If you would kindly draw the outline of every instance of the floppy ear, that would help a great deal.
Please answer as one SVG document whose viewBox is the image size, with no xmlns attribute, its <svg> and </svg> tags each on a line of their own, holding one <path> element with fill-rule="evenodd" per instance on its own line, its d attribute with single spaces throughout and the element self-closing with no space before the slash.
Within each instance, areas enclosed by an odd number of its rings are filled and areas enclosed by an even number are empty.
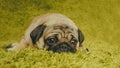
<svg viewBox="0 0 120 68">
<path fill-rule="evenodd" d="M 84 36 L 80 30 L 78 28 L 78 38 L 80 45 L 84 40 Z"/>
<path fill-rule="evenodd" d="M 42 24 L 42 25 L 37 26 L 30 34 L 31 40 L 32 38 L 32 43 L 35 44 L 40 38 L 43 34 L 44 30 L 45 30 L 46 26 Z"/>
<path fill-rule="evenodd" d="M 82 44 L 82 43 L 84 40 L 84 36 L 80 30 L 78 28 L 78 35 L 79 45 L 80 49 L 81 49 L 88 52 L 89 51 L 88 48 L 84 47 Z"/>
</svg>

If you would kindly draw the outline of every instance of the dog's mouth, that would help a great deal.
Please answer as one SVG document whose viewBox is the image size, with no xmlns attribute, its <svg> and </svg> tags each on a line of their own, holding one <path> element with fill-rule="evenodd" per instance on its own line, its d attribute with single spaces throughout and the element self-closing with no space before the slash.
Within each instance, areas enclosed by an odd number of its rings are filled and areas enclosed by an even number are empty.
<svg viewBox="0 0 120 68">
<path fill-rule="evenodd" d="M 54 46 L 52 46 L 47 49 L 49 51 L 58 52 L 56 53 L 68 52 L 75 53 L 77 51 L 75 50 L 77 49 L 73 48 L 66 43 L 64 43 Z"/>
</svg>

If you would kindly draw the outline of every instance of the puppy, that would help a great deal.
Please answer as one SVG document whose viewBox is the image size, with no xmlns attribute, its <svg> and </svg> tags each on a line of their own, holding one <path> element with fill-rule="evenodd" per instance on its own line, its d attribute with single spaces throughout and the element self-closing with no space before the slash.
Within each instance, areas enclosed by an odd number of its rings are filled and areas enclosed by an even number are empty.
<svg viewBox="0 0 120 68">
<path fill-rule="evenodd" d="M 23 49 L 30 45 L 33 46 L 37 47 L 37 48 L 46 50 L 60 53 L 63 52 L 70 52 L 74 53 L 78 50 L 76 49 L 88 50 L 87 48 L 83 47 L 82 42 L 84 41 L 84 37 L 82 33 L 75 24 L 72 20 L 65 16 L 61 14 L 55 13 L 50 13 L 46 14 L 39 16 L 34 19 L 33 20 L 27 30 L 26 30 L 24 35 L 19 43 L 14 43 L 8 46 L 7 49 L 9 51 L 18 51 Z"/>
</svg>

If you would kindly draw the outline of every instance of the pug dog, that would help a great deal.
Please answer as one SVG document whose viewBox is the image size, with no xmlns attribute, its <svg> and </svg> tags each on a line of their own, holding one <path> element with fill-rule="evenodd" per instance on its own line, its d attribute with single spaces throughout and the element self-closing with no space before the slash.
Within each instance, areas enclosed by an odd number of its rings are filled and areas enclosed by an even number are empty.
<svg viewBox="0 0 120 68">
<path fill-rule="evenodd" d="M 25 32 L 24 37 L 23 35 L 20 41 L 20 42 L 15 43 L 11 44 L 8 47 L 7 45 L 7 50 L 10 51 L 18 51 L 23 49 L 29 46 L 29 45 L 32 46 L 37 47 L 39 49 L 43 49 L 49 51 L 58 52 L 56 53 L 66 52 L 70 52 L 74 53 L 79 49 L 87 51 L 89 50 L 82 45 L 82 44 L 84 40 L 84 36 L 83 34 L 75 24 L 72 20 L 65 16 L 61 14 L 57 13 L 47 13 L 49 14 L 45 14 L 37 17 L 33 19 L 33 20 L 28 28 Z"/>
</svg>

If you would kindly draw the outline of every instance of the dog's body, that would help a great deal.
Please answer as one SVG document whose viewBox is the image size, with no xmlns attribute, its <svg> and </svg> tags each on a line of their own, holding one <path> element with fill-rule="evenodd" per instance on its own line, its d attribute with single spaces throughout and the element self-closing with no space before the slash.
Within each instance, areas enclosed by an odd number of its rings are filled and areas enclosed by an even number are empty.
<svg viewBox="0 0 120 68">
<path fill-rule="evenodd" d="M 7 50 L 14 51 L 20 50 L 25 48 L 29 45 L 32 45 L 40 49 L 51 50 L 55 52 L 76 52 L 76 49 L 80 47 L 85 49 L 87 49 L 82 46 L 82 41 L 83 43 L 84 38 L 83 34 L 81 32 L 71 19 L 70 19 L 63 15 L 55 13 L 51 13 L 47 14 L 44 15 L 40 16 L 39 16 L 34 19 L 33 20 L 31 24 L 26 31 L 24 35 L 19 43 L 13 43 L 10 47 L 9 46 Z"/>
</svg>

